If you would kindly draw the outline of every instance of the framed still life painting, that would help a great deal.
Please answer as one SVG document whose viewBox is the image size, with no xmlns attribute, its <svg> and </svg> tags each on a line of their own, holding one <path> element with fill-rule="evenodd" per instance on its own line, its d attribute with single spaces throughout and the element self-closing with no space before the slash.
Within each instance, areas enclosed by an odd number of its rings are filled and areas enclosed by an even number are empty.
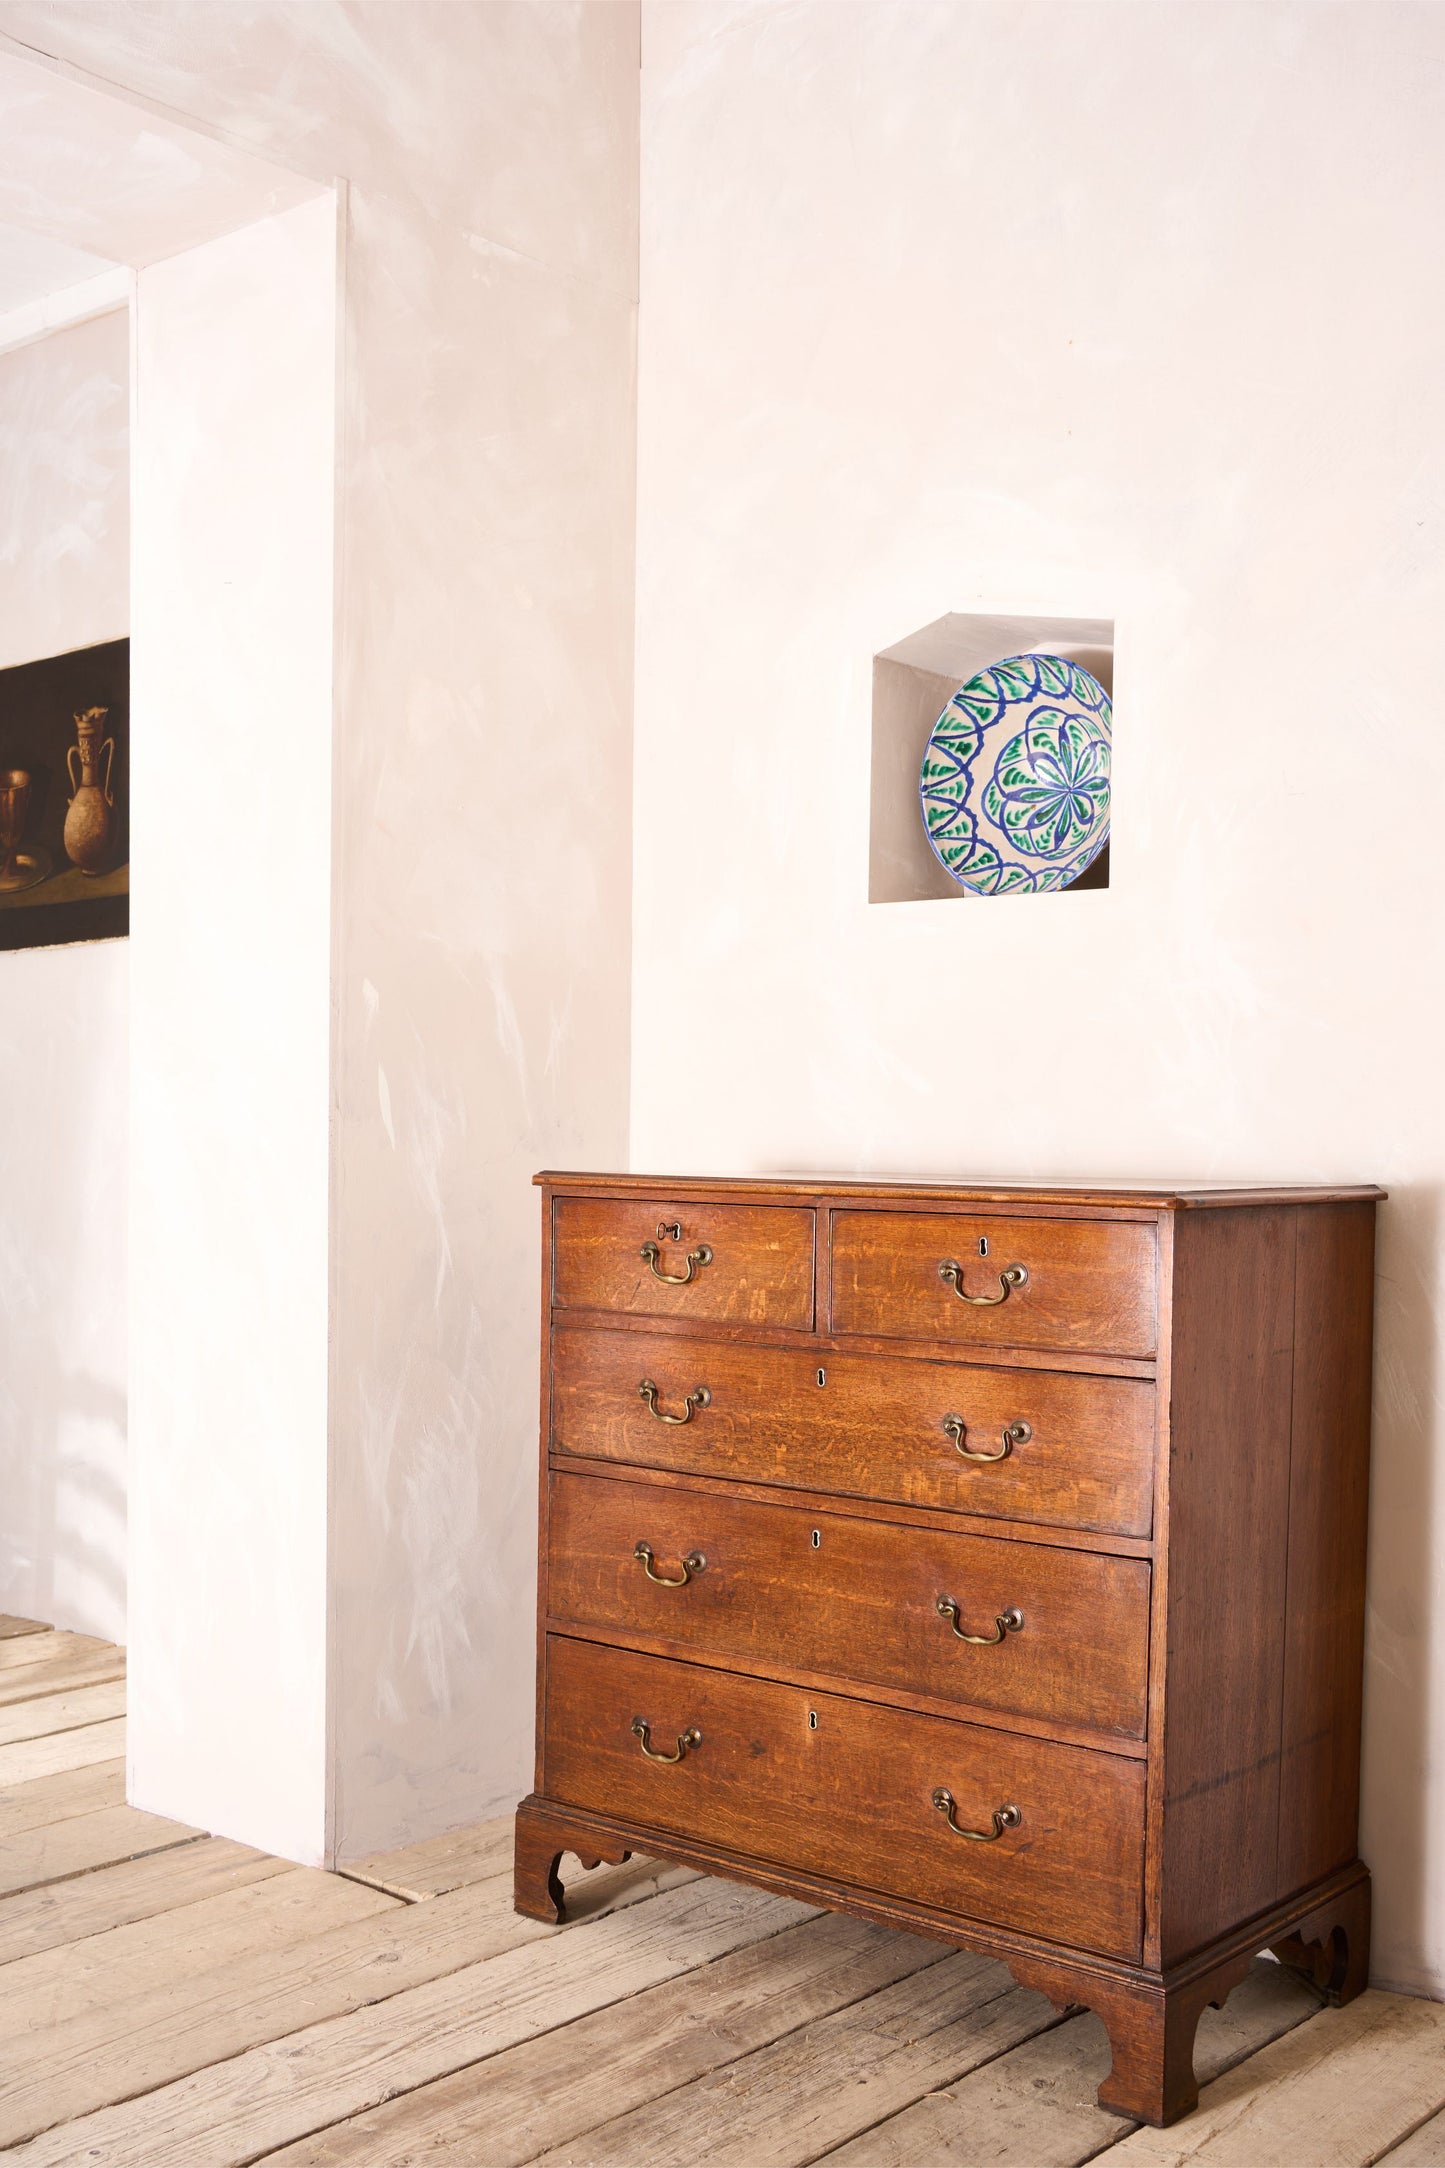
<svg viewBox="0 0 1445 2168">
<path fill-rule="evenodd" d="M 0 950 L 120 937 L 128 932 L 129 864 L 129 640 L 120 640 L 0 670 Z"/>
</svg>

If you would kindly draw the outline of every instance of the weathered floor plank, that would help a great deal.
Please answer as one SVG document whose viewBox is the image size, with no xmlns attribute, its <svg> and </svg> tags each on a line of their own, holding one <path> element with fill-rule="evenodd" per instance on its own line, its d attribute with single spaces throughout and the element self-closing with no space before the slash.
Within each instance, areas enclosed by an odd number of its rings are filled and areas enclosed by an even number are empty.
<svg viewBox="0 0 1445 2168">
<path fill-rule="evenodd" d="M 118 1925 L 174 1910 L 229 1889 L 290 1871 L 289 1864 L 225 1839 L 205 1838 L 135 1861 L 90 1872 L 63 1883 L 43 1886 L 0 1900 L 0 1965 L 110 1930 Z"/>
<path fill-rule="evenodd" d="M 430 1898 L 510 1871 L 513 1851 L 513 1817 L 509 1815 L 341 1867 L 341 1873 L 409 1900 Z"/>
<path fill-rule="evenodd" d="M 123 1804 L 8 1836 L 0 1850 L 0 1896 L 65 1881 L 73 1876 L 191 1842 L 204 1833 Z"/>
<path fill-rule="evenodd" d="M 297 1867 L 130 1808 L 123 1802 L 124 1651 L 31 1620 L 0 1619 L 0 2147 L 32 2168 L 411 2168 L 694 2168 L 809 2168 L 1076 2168 L 1103 2155 L 1123 2168 L 1445 2168 L 1445 2007 L 1376 1993 L 1333 2012 L 1292 1975 L 1264 1963 L 1199 2030 L 1200 2110 L 1166 2134 L 1099 2111 L 1093 2094 L 1110 2058 L 1102 2027 L 1088 2014 L 1063 2020 L 989 1961 L 644 1860 L 570 1882 L 568 1930 L 517 1918 L 510 1907 L 511 1816 L 360 1861 L 336 1876 Z"/>
<path fill-rule="evenodd" d="M 14 1786 L 54 1774 L 125 1756 L 125 1725 L 122 1717 L 0 1746 L 0 1792 L 8 1793 Z"/>
<path fill-rule="evenodd" d="M 0 2144 L 10 2144 L 141 2092 L 169 2086 L 195 2072 L 427 1983 L 558 1933 L 504 1908 L 498 1886 L 483 1884 L 330 1931 L 282 1951 L 242 1960 L 178 1983 L 159 1985 L 143 1999 L 56 2026 L 40 2041 L 0 2045 Z M 609 1871 L 619 1904 L 649 1897 L 674 1870 L 638 1862 Z M 592 1925 L 573 1932 L 579 1942 Z M 685 1901 L 686 1887 L 672 1894 Z"/>
<path fill-rule="evenodd" d="M 1166 2132 L 1141 2127 L 1117 2148 L 1117 2168 L 1179 2168 L 1186 2162 L 1204 2168 L 1302 2168 L 1357 2168 L 1377 2160 L 1445 2104 L 1445 2005 L 1368 1990 L 1345 2008 L 1327 2009 L 1206 2089 L 1195 2114 Z"/>
<path fill-rule="evenodd" d="M 802 2168 L 880 2119 L 1059 2022 L 1045 1997 L 1019 1987 L 1002 1964 L 968 1953 L 952 1953 L 932 1967 L 590 2132 L 538 2157 L 549 2168 L 690 2168 L 705 2130 L 708 2168 Z"/>
<path fill-rule="evenodd" d="M 88 1686 L 0 1708 L 0 1746 L 27 1741 L 125 1716 L 125 1686 L 123 1680 L 110 1683 Z"/>
<path fill-rule="evenodd" d="M 1379 2168 L 1445 2168 L 1445 2114 L 1438 2114 L 1420 2126 L 1398 2146 L 1379 2157 Z"/>
<path fill-rule="evenodd" d="M 45 1776 L 0 1791 L 0 1840 L 125 1802 L 125 1759 L 115 1758 Z"/>
<path fill-rule="evenodd" d="M 47 2134 L 15 2149 L 13 2159 L 27 2168 L 48 2168 L 80 2160 L 103 2161 L 106 2168 L 232 2168 L 402 2091 L 415 2087 L 781 1931 L 808 1914 L 801 1904 L 701 1878 L 629 1909 L 560 1933 L 522 1920 L 541 1937 L 332 2020 L 296 2032 L 139 2097 L 50 2129 L 55 2113 L 44 2108 Z M 463 1911 L 474 1893 L 463 1890 L 392 1916 L 390 1926 Z"/>
<path fill-rule="evenodd" d="M 946 1958 L 943 1947 L 839 1915 L 824 1915 L 421 2087 L 269 2157 L 268 2168 L 395 2168 L 404 2163 L 453 2163 L 455 2168 L 511 2168 L 811 2022 Z"/>
<path fill-rule="evenodd" d="M 15 1669 L 0 1670 L 0 1709 L 25 1701 L 39 1701 L 92 1686 L 124 1680 L 125 1660 L 122 1652 L 102 1649 L 99 1653 L 60 1655 Z M 26 1648 L 34 1644 L 24 1640 L 2 1646 Z"/>
<path fill-rule="evenodd" d="M 124 1651 L 109 1643 L 90 1636 L 43 1627 L 30 1635 L 0 1639 L 0 1675 L 65 1656 L 79 1657 L 107 1652 L 123 1660 Z"/>
<path fill-rule="evenodd" d="M 1097 2016 L 1077 2015 L 994 2062 L 871 2129 L 829 2156 L 829 2168 L 998 2168 L 1075 2168 L 1117 2144 L 1137 2125 L 1100 2108 L 1094 2096 L 1112 2061 L 1107 2036 Z M 1293 1974 L 1264 1962 L 1232 1994 L 1223 2010 L 1206 2010 L 1196 2041 L 1196 2071 L 1203 2084 L 1318 2012 L 1322 1999 Z"/>
<path fill-rule="evenodd" d="M 35 2035 L 111 2005 L 122 2011 L 142 2001 L 161 1981 L 170 1987 L 263 1951 L 279 1960 L 287 1948 L 337 1927 L 398 1909 L 400 1900 L 316 1869 L 290 1868 L 264 1879 L 0 1967 L 0 2041 Z"/>
</svg>

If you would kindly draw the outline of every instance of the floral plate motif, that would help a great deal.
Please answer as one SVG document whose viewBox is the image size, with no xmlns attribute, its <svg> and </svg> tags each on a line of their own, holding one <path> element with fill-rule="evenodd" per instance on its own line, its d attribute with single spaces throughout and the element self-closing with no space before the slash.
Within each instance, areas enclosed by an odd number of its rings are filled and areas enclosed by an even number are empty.
<svg viewBox="0 0 1445 2168">
<path fill-rule="evenodd" d="M 1111 702 L 1103 687 L 1088 671 L 1066 658 L 1043 653 L 1011 657 L 980 672 L 953 695 L 932 730 L 919 772 L 921 809 L 929 845 L 949 876 L 971 895 L 1046 893 L 1065 887 L 1087 869 L 1108 841 L 1110 829 Z"/>
</svg>

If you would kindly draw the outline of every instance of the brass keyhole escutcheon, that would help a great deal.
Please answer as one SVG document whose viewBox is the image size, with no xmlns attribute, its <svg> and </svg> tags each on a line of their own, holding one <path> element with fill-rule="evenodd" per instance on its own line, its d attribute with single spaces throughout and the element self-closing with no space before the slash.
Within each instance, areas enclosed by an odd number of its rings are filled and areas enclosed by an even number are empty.
<svg viewBox="0 0 1445 2168">
<path fill-rule="evenodd" d="M 821 1530 L 817 1528 L 813 1528 L 810 1534 L 810 1546 L 815 1550 L 819 1550 L 821 1546 Z"/>
<path fill-rule="evenodd" d="M 816 1385 L 821 1388 L 826 1385 L 826 1373 L 825 1368 L 819 1367 L 816 1372 Z"/>
</svg>

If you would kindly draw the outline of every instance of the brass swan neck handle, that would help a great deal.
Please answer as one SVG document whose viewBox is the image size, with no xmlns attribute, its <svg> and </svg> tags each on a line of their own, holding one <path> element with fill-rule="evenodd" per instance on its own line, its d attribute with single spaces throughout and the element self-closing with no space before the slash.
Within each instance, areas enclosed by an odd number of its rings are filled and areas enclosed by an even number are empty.
<svg viewBox="0 0 1445 2168">
<path fill-rule="evenodd" d="M 669 1753 L 656 1750 L 649 1744 L 651 1724 L 639 1717 L 632 1720 L 631 1731 L 638 1740 L 644 1756 L 655 1763 L 676 1764 L 682 1762 L 690 1750 L 694 1750 L 702 1744 L 702 1732 L 695 1726 L 690 1726 L 681 1734 L 677 1735 L 675 1752 Z"/>
<path fill-rule="evenodd" d="M 659 1389 L 653 1380 L 645 1378 L 639 1381 L 638 1393 L 655 1419 L 667 1425 L 681 1426 L 691 1421 L 697 1409 L 707 1407 L 711 1401 L 711 1394 L 706 1386 L 700 1385 L 684 1397 L 684 1412 L 680 1414 L 668 1414 L 658 1406 Z"/>
<path fill-rule="evenodd" d="M 972 1449 L 965 1444 L 966 1426 L 962 1418 L 952 1413 L 943 1416 L 941 1427 L 950 1438 L 962 1457 L 976 1463 L 990 1463 L 1005 1460 L 1016 1445 L 1026 1443 L 1032 1438 L 1031 1426 L 1026 1422 L 1019 1420 L 1008 1424 L 1002 1433 L 999 1449 L 995 1451 L 981 1451 Z"/>
<path fill-rule="evenodd" d="M 956 1260 L 946 1259 L 939 1263 L 938 1276 L 959 1299 L 974 1306 L 994 1306 L 1005 1302 L 1014 1290 L 1024 1287 L 1028 1281 L 1028 1269 L 1022 1264 L 1011 1264 L 998 1274 L 999 1290 L 998 1294 L 969 1294 L 963 1284 L 963 1269 Z"/>
<path fill-rule="evenodd" d="M 995 1630 L 991 1633 L 973 1634 L 963 1631 L 959 1623 L 961 1614 L 959 1605 L 952 1597 L 941 1595 L 937 1600 L 935 1608 L 938 1614 L 948 1622 L 955 1637 L 961 1641 L 976 1646 L 992 1646 L 1001 1644 L 1008 1634 L 1022 1631 L 1025 1623 L 1024 1614 L 1015 1606 L 995 1616 Z"/>
<path fill-rule="evenodd" d="M 707 1562 L 705 1554 L 694 1550 L 681 1560 L 681 1574 L 674 1578 L 653 1571 L 655 1553 L 647 1541 L 639 1541 L 634 1547 L 633 1558 L 643 1565 L 647 1578 L 657 1585 L 668 1587 L 685 1587 L 693 1577 L 705 1570 Z"/>
<path fill-rule="evenodd" d="M 976 1843 L 988 1843 L 997 1841 L 1007 1829 L 1017 1828 L 1022 1822 L 1021 1810 L 1015 1804 L 1006 1804 L 994 1809 L 992 1816 L 992 1828 L 987 1831 L 974 1830 L 960 1825 L 956 1819 L 956 1803 L 950 1791 L 944 1787 L 939 1787 L 932 1792 L 932 1806 L 946 1816 L 949 1828 L 961 1837 Z"/>
<path fill-rule="evenodd" d="M 674 1273 L 658 1269 L 662 1253 L 658 1242 L 664 1237 L 676 1241 L 682 1240 L 680 1223 L 658 1223 L 658 1240 L 648 1240 L 641 1245 L 639 1254 L 648 1265 L 654 1278 L 667 1285 L 680 1286 L 689 1284 L 700 1270 L 712 1262 L 714 1253 L 706 1243 L 699 1244 L 687 1253 L 685 1272 Z"/>
</svg>

